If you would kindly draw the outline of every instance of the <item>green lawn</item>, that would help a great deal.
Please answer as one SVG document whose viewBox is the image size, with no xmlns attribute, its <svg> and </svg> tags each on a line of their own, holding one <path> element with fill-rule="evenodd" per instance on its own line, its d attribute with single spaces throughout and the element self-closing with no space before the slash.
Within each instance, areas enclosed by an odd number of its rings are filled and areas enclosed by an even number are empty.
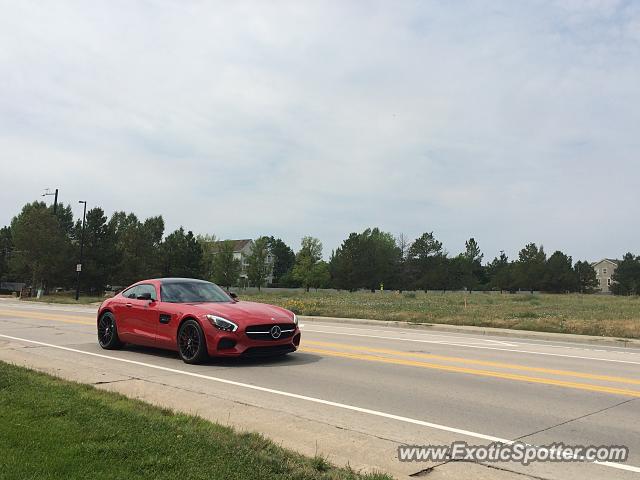
<svg viewBox="0 0 640 480">
<path fill-rule="evenodd" d="M 321 457 L 309 458 L 286 450 L 255 433 L 237 433 L 230 429 L 193 416 L 173 413 L 120 395 L 73 383 L 0 362 L 0 478 L 5 479 L 189 479 L 353 479 L 389 479 L 383 475 L 361 475 L 348 470 L 335 468 Z"/>
<path fill-rule="evenodd" d="M 264 290 L 260 293 L 238 292 L 241 299 L 278 304 L 299 314 L 310 315 L 402 321 L 421 323 L 437 323 L 491 327 L 631 338 L 640 338 L 640 297 L 620 297 L 600 295 L 581 295 L 473 293 L 440 293 L 354 292 L 289 292 Z"/>
</svg>

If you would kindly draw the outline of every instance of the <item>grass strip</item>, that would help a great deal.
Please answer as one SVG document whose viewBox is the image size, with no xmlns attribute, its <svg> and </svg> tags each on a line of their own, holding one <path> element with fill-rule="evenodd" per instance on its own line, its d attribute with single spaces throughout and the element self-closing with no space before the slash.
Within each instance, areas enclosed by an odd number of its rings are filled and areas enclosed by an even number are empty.
<svg viewBox="0 0 640 480">
<path fill-rule="evenodd" d="M 0 478 L 5 479 L 182 479 L 219 479 L 223 480 L 246 479 L 382 480 L 391 478 L 381 474 L 360 474 L 348 469 L 334 467 L 322 457 L 311 458 L 286 450 L 257 433 L 239 433 L 230 428 L 194 416 L 177 413 L 114 393 L 98 390 L 91 386 L 74 383 L 19 367 L 0 362 Z"/>
</svg>

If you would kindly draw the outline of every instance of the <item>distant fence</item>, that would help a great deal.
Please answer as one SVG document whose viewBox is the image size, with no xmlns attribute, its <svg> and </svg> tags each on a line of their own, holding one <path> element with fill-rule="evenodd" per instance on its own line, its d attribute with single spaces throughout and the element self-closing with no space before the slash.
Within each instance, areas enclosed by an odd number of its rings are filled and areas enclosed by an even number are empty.
<svg viewBox="0 0 640 480">
<path fill-rule="evenodd" d="M 25 283 L 13 282 L 0 282 L 0 291 L 20 292 L 25 287 Z"/>
<path fill-rule="evenodd" d="M 425 292 L 422 290 L 403 290 L 402 293 L 417 293 L 438 294 L 457 294 L 464 293 L 476 295 L 479 294 L 498 294 L 502 293 L 509 294 L 506 290 L 503 293 L 498 290 L 475 290 L 471 291 L 463 290 L 429 290 Z M 304 293 L 306 289 L 302 288 L 270 287 L 263 287 L 260 291 L 268 293 L 276 293 L 280 292 L 287 293 Z M 372 292 L 368 289 L 360 289 L 353 293 L 397 294 L 399 290 L 376 290 Z M 258 287 L 232 287 L 231 290 L 237 292 L 258 293 Z M 347 290 L 327 289 L 317 289 L 311 288 L 310 291 L 313 292 L 331 293 L 348 292 Z M 530 290 L 515 291 L 513 294 L 532 294 Z M 534 291 L 533 294 L 540 294 L 540 291 Z"/>
</svg>

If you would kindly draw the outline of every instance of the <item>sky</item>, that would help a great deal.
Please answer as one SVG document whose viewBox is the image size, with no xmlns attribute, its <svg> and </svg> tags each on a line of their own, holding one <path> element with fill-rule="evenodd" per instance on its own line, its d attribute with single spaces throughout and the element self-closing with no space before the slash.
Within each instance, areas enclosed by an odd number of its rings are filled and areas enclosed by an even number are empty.
<svg viewBox="0 0 640 480">
<path fill-rule="evenodd" d="M 71 1 L 41 2 L 0 0 L 0 225 L 7 225 L 25 203 L 40 199 L 45 188 L 60 188 L 60 201 L 73 206 L 76 217 L 82 215 L 79 199 L 106 210 L 134 212 L 141 218 L 162 214 L 169 232 L 179 227 L 224 238 L 255 238 L 263 234 L 281 237 L 297 251 L 301 236 L 312 235 L 323 241 L 325 258 L 351 233 L 372 227 L 413 238 L 431 230 L 452 255 L 460 253 L 467 238 L 475 236 L 488 261 L 503 250 L 512 258 L 528 242 L 542 243 L 549 254 L 559 248 L 577 259 L 620 258 L 627 250 L 640 254 L 638 213 L 640 166 L 640 1 L 589 0 L 511 1 L 222 1 Z"/>
</svg>

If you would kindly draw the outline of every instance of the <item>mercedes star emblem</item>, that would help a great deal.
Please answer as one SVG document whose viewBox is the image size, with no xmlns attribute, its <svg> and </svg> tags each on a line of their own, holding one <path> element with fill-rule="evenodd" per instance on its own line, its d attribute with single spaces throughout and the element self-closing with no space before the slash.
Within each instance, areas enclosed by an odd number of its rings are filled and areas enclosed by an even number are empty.
<svg viewBox="0 0 640 480">
<path fill-rule="evenodd" d="M 270 335 L 271 333 L 272 338 L 277 339 L 281 336 L 281 329 L 278 325 L 274 325 L 270 330 Z"/>
</svg>

